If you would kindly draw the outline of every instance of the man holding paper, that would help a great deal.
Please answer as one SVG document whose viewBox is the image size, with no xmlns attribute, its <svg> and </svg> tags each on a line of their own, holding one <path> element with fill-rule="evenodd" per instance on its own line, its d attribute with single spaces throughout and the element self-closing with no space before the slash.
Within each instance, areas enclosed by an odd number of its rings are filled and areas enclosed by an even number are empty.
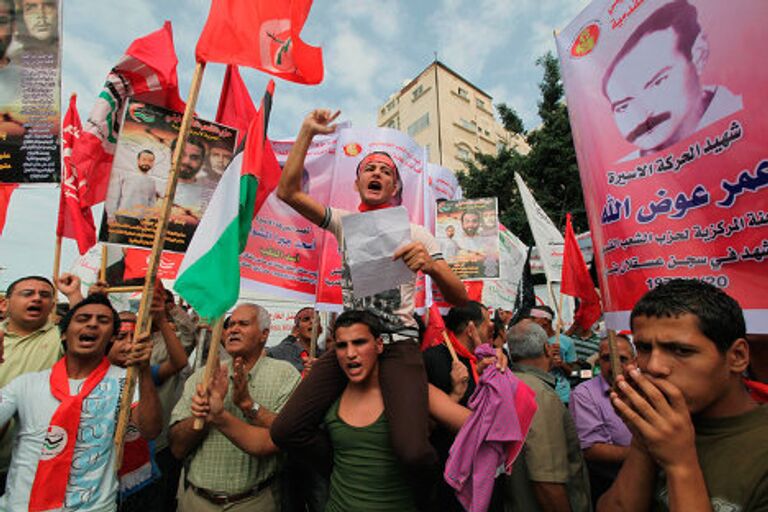
<svg viewBox="0 0 768 512">
<path fill-rule="evenodd" d="M 381 357 L 380 383 L 394 452 L 409 469 L 418 471 L 416 476 L 425 475 L 421 470 L 431 470 L 438 459 L 428 440 L 427 381 L 418 343 L 418 330 L 413 315 L 416 272 L 420 271 L 431 277 L 449 302 L 460 305 L 467 301 L 466 292 L 461 282 L 450 269 L 439 251 L 439 245 L 426 227 L 410 224 L 411 241 L 394 252 L 392 259 L 401 259 L 414 274 L 410 282 L 368 297 L 355 297 L 351 286 L 347 250 L 341 219 L 352 213 L 323 205 L 301 189 L 301 180 L 306 154 L 314 135 L 334 133 L 336 126 L 333 122 L 338 115 L 326 110 L 314 110 L 305 120 L 285 164 L 278 189 L 278 196 L 307 219 L 334 234 L 341 248 L 344 262 L 342 284 L 345 309 L 365 309 L 379 316 L 387 333 L 384 352 Z M 334 355 L 330 353 L 317 361 L 312 370 L 273 425 L 272 436 L 277 445 L 327 467 L 328 460 L 316 460 L 324 454 L 312 443 L 316 428 L 322 421 L 327 410 L 338 398 L 347 383 Z M 360 197 L 359 211 L 368 212 L 396 206 L 402 185 L 397 165 L 388 153 L 374 152 L 365 156 L 357 166 L 355 187 Z"/>
</svg>

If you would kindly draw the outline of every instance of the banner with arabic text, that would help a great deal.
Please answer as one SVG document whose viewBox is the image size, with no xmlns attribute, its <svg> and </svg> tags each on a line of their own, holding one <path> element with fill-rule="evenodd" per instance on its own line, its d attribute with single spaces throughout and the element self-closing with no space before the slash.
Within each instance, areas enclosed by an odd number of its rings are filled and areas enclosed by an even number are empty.
<svg viewBox="0 0 768 512">
<path fill-rule="evenodd" d="M 768 295 L 754 291 L 768 289 L 768 147 L 765 142 L 768 131 L 768 67 L 761 65 L 768 5 L 764 0 L 721 1 L 711 0 L 594 0 L 557 38 L 570 118 L 595 249 L 608 327 L 627 329 L 630 309 L 645 292 L 673 278 L 698 279 L 717 286 L 739 301 L 743 307 L 749 332 L 768 333 Z"/>
</svg>

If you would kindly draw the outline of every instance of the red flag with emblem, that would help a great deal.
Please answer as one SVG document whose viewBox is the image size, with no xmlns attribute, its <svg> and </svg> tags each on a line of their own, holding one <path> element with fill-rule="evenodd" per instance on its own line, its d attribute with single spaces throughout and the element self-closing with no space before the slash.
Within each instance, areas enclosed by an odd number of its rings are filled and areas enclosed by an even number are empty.
<svg viewBox="0 0 768 512">
<path fill-rule="evenodd" d="M 599 318 L 601 313 L 600 300 L 582 254 L 572 226 L 570 212 L 567 216 L 565 235 L 561 287 L 561 292 L 580 299 L 580 304 L 573 320 L 585 330 L 590 328 Z"/>
<path fill-rule="evenodd" d="M 76 107 L 76 95 L 72 93 L 69 106 L 63 120 L 62 151 L 62 171 L 60 201 L 56 233 L 58 237 L 68 238 L 76 240 L 80 254 L 85 254 L 96 242 L 96 234 L 94 220 L 90 206 L 82 206 L 80 190 L 83 186 L 80 176 L 73 164 L 71 156 L 73 149 L 79 141 L 82 130 L 82 125 Z"/>
<path fill-rule="evenodd" d="M 312 0 L 213 0 L 209 14 L 196 48 L 196 59 L 201 62 L 216 62 L 248 66 L 290 81 L 307 84 L 317 84 L 323 80 L 322 48 L 306 45 L 299 36 L 311 8 Z"/>
<path fill-rule="evenodd" d="M 109 178 L 125 106 L 130 98 L 165 107 L 182 113 L 186 106 L 179 96 L 176 69 L 178 61 L 175 52 L 170 21 L 165 23 L 163 28 L 134 41 L 108 75 L 102 91 L 96 99 L 79 142 L 72 152 L 72 160 L 79 173 L 82 184 L 80 192 L 82 205 L 92 205 L 105 200 Z"/>
</svg>

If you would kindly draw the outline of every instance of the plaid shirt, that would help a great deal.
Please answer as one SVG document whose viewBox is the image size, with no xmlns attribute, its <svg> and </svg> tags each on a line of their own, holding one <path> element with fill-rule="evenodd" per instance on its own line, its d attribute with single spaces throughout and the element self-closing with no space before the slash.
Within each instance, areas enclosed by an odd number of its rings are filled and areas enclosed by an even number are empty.
<svg viewBox="0 0 768 512">
<path fill-rule="evenodd" d="M 247 491 L 275 474 L 279 468 L 280 454 L 264 457 L 254 457 L 242 451 L 217 429 L 211 428 L 205 438 L 192 454 L 187 477 L 192 484 L 198 487 L 221 493 L 235 494 Z M 273 412 L 279 412 L 300 381 L 300 375 L 291 365 L 285 362 L 262 356 L 249 372 L 249 392 L 255 402 Z M 197 382 L 201 381 L 204 368 L 200 368 L 187 380 L 182 397 L 175 407 L 171 416 L 171 425 L 191 416 L 190 406 Z M 232 402 L 232 384 L 231 382 L 224 403 L 225 409 L 241 420 L 247 422 L 243 414 Z M 230 362 L 230 380 L 232 373 L 232 367 Z"/>
</svg>

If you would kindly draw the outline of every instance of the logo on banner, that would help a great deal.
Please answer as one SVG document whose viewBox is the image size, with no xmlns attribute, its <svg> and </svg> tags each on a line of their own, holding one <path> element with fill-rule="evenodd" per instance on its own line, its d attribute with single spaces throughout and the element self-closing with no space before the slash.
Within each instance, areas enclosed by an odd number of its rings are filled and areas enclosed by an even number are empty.
<svg viewBox="0 0 768 512">
<path fill-rule="evenodd" d="M 600 33 L 600 29 L 597 22 L 593 22 L 588 25 L 579 32 L 572 45 L 570 53 L 574 57 L 579 58 L 588 55 L 596 47 Z"/>
<path fill-rule="evenodd" d="M 357 143 L 351 143 L 346 145 L 345 145 L 343 149 L 346 156 L 353 157 L 359 155 L 362 151 L 362 146 Z"/>
<path fill-rule="evenodd" d="M 63 451 L 67 444 L 68 436 L 65 429 L 56 425 L 51 425 L 46 434 L 41 452 L 40 458 L 42 461 L 53 459 Z"/>
</svg>

